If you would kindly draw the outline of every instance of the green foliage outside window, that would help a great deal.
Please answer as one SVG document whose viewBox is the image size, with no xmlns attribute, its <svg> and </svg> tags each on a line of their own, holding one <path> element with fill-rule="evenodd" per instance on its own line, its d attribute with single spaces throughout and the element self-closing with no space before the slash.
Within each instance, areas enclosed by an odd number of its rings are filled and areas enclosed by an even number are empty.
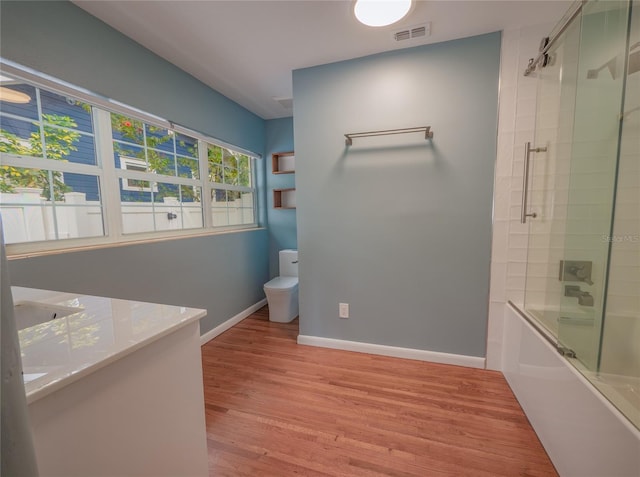
<svg viewBox="0 0 640 477">
<path fill-rule="evenodd" d="M 147 125 L 147 135 L 144 130 L 145 124 L 141 121 L 135 120 L 120 114 L 111 113 L 112 129 L 117 132 L 127 141 L 140 146 L 140 148 L 133 149 L 125 144 L 114 141 L 114 150 L 119 156 L 132 157 L 146 163 L 148 171 L 159 174 L 173 176 L 175 175 L 172 152 L 163 152 L 155 150 L 174 140 L 174 133 L 164 128 Z M 197 162 L 187 158 L 177 157 L 178 167 L 188 167 L 191 171 L 191 178 L 197 178 L 199 174 Z M 154 193 L 155 200 L 176 195 L 177 191 L 173 188 L 162 183 L 158 183 L 158 191 Z M 189 199 L 200 202 L 199 188 L 180 187 L 182 199 Z M 128 180 L 129 184 L 140 187 L 141 190 L 149 187 L 148 181 Z M 197 157 L 196 148 L 189 146 L 188 151 Z M 177 141 L 180 146 L 187 148 L 185 141 Z"/>
<path fill-rule="evenodd" d="M 77 125 L 71 117 L 51 114 L 43 114 L 43 128 L 46 158 L 65 161 L 68 156 L 78 148 L 73 144 L 80 138 L 80 134 L 73 130 Z M 42 189 L 44 197 L 51 198 L 51 190 L 50 171 L 38 169 L 20 168 L 4 165 L 0 167 L 0 192 L 14 193 L 16 187 L 24 187 Z M 23 139 L 16 135 L 0 128 L 0 152 L 33 157 L 44 157 L 39 122 L 33 122 L 39 129 L 32 132 L 27 139 Z M 55 200 L 61 200 L 65 192 L 69 192 L 72 189 L 63 182 L 62 173 L 53 171 L 52 175 L 54 188 L 53 195 Z"/>
<path fill-rule="evenodd" d="M 248 156 L 233 152 L 219 146 L 210 146 L 208 149 L 208 161 L 209 181 L 222 184 L 237 185 L 248 187 L 251 185 L 250 174 L 250 161 Z M 241 193 L 237 191 L 229 191 L 226 196 L 228 200 L 236 199 L 241 197 Z M 215 196 L 217 200 L 225 200 L 221 192 Z"/>
<path fill-rule="evenodd" d="M 161 152 L 162 146 L 174 139 L 172 131 L 147 124 L 147 135 L 144 130 L 145 123 L 119 114 L 111 113 L 112 130 L 117 131 L 125 141 L 140 146 L 136 148 L 114 141 L 114 151 L 122 156 L 133 157 L 146 163 L 149 172 L 171 176 L 175 176 L 173 152 Z M 42 189 L 44 197 L 51 198 L 51 188 L 50 173 L 53 179 L 53 200 L 62 200 L 65 193 L 72 189 L 64 183 L 62 172 L 16 167 L 4 165 L 0 167 L 0 192 L 13 193 L 17 187 L 24 187 Z M 249 157 L 218 146 L 208 146 L 207 151 L 209 182 L 250 187 L 250 162 Z M 80 134 L 73 130 L 78 124 L 68 116 L 49 114 L 43 114 L 43 131 L 47 159 L 66 161 L 69 155 L 78 149 L 75 144 L 80 138 Z M 32 123 L 39 128 L 26 139 L 0 128 L 0 152 L 33 157 L 44 157 L 39 122 Z M 198 178 L 197 147 L 178 140 L 178 145 L 184 148 L 192 158 L 176 157 L 178 168 L 183 169 L 188 168 L 191 178 Z M 200 201 L 200 188 L 180 187 L 182 198 Z M 154 194 L 157 199 L 176 195 L 176 191 L 163 183 L 158 183 L 158 191 Z M 226 200 L 240 198 L 241 192 L 231 191 L 217 200 Z M 148 181 L 129 180 L 129 184 L 138 184 L 141 190 L 149 187 Z M 83 107 L 91 107 L 82 103 Z"/>
</svg>

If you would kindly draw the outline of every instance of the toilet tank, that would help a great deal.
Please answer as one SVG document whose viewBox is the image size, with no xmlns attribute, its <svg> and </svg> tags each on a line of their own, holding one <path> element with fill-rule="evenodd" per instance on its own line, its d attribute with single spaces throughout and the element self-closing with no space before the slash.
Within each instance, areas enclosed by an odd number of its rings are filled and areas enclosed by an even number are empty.
<svg viewBox="0 0 640 477">
<path fill-rule="evenodd" d="M 298 250 L 293 250 L 288 249 L 286 250 L 281 250 L 279 253 L 279 276 L 298 276 Z"/>
</svg>

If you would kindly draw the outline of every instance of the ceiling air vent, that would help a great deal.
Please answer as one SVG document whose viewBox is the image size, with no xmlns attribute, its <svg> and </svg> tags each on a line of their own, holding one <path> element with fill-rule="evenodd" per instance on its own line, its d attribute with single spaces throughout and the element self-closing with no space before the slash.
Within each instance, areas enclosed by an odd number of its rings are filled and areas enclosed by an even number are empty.
<svg viewBox="0 0 640 477">
<path fill-rule="evenodd" d="M 394 35 L 395 40 L 398 41 L 407 40 L 411 38 L 411 34 L 410 30 L 402 30 L 404 31 L 396 32 Z"/>
<path fill-rule="evenodd" d="M 293 98 L 289 97 L 273 97 L 273 100 L 277 102 L 286 109 L 292 109 L 293 107 Z"/>
<path fill-rule="evenodd" d="M 414 26 L 394 33 L 394 39 L 397 41 L 401 41 L 408 40 L 421 37 L 429 36 L 431 32 L 430 33 L 431 22 L 421 25 Z"/>
</svg>

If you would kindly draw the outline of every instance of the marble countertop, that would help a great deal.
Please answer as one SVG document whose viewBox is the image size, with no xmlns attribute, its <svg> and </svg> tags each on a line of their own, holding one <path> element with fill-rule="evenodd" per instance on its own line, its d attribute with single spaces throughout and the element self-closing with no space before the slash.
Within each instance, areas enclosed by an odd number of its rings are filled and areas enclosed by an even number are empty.
<svg viewBox="0 0 640 477">
<path fill-rule="evenodd" d="M 95 371 L 176 330 L 205 316 L 207 310 L 85 295 L 17 287 L 12 287 L 14 306 L 27 303 L 37 303 L 74 308 L 77 312 L 20 330 L 19 336 L 27 401 L 31 403 Z"/>
</svg>

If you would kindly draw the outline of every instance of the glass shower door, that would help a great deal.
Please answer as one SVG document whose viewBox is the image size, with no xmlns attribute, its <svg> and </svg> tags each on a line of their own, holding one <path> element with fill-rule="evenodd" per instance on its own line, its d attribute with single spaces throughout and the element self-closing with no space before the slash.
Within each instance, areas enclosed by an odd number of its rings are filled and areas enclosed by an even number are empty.
<svg viewBox="0 0 640 477">
<path fill-rule="evenodd" d="M 627 53 L 627 69 L 619 153 L 615 205 L 612 232 L 608 239 L 610 246 L 605 314 L 597 377 L 591 381 L 640 429 L 640 140 L 640 0 L 635 0 L 631 5 L 630 32 Z"/>
<path fill-rule="evenodd" d="M 597 372 L 604 315 L 611 229 L 613 218 L 623 93 L 625 85 L 625 57 L 628 35 L 629 2 L 624 1 L 587 2 L 581 12 L 580 41 L 575 82 L 575 107 L 566 208 L 566 220 L 564 238 L 564 267 L 558 274 L 561 296 L 558 323 L 558 341 L 574 352 L 580 365 Z"/>
<path fill-rule="evenodd" d="M 573 363 L 592 371 L 597 370 L 602 327 L 609 245 L 613 208 L 625 63 L 624 51 L 627 42 L 628 2 L 624 1 L 587 2 L 549 50 L 546 66 L 537 68 L 536 128 L 534 141 L 529 148 L 529 177 L 528 203 L 524 213 L 529 224 L 529 239 L 524 307 L 555 340 L 562 351 L 577 358 Z"/>
<path fill-rule="evenodd" d="M 539 67 L 534 74 L 537 78 L 535 129 L 534 141 L 524 145 L 524 159 L 525 179 L 523 197 L 529 201 L 523 203 L 522 221 L 529 223 L 529 235 L 524 306 L 526 311 L 550 334 L 557 340 L 563 287 L 559 281 L 559 263 L 565 256 L 565 235 L 567 216 L 567 207 L 573 132 L 573 116 L 575 108 L 576 82 L 580 44 L 580 13 L 556 40 L 549 50 L 545 67 Z"/>
</svg>

